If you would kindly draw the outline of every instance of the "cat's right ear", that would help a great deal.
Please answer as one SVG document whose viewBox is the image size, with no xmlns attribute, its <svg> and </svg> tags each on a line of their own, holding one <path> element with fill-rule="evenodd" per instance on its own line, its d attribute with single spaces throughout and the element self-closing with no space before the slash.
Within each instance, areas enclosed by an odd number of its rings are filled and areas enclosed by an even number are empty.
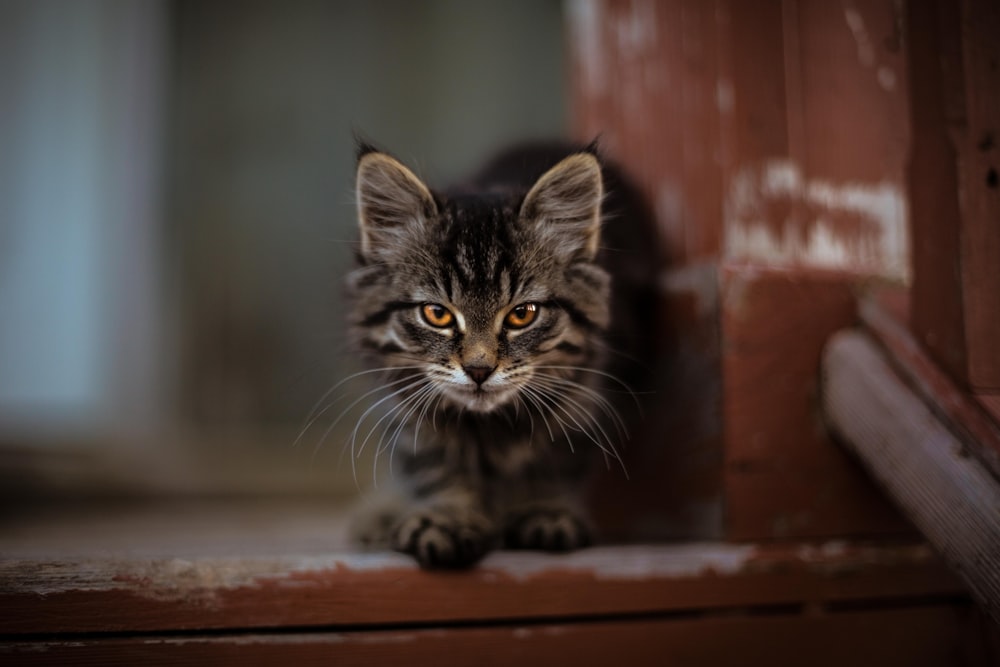
<svg viewBox="0 0 1000 667">
<path fill-rule="evenodd" d="M 427 221 L 437 216 L 437 207 L 430 191 L 414 173 L 392 157 L 374 150 L 359 151 L 356 181 L 356 193 L 361 239 L 361 256 L 366 259 L 385 259 L 395 254 L 423 230 Z"/>
</svg>

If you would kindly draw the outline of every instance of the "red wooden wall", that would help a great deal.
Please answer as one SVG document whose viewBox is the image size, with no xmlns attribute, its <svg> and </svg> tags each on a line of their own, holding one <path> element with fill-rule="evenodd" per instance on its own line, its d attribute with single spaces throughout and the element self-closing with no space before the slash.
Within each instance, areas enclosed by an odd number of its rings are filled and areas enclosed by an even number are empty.
<svg viewBox="0 0 1000 667">
<path fill-rule="evenodd" d="M 570 5 L 576 134 L 582 139 L 600 136 L 606 151 L 636 178 L 655 209 L 667 264 L 662 279 L 663 309 L 676 372 L 663 394 L 664 413 L 677 415 L 645 448 L 657 454 L 630 454 L 662 482 L 632 483 L 625 495 L 641 496 L 648 526 L 670 524 L 679 533 L 721 535 L 731 539 L 824 538 L 906 533 L 910 528 L 827 436 L 817 407 L 816 384 L 821 348 L 831 333 L 856 321 L 854 289 L 872 279 L 905 284 L 911 275 L 907 218 L 907 168 L 911 137 L 904 4 L 891 0 L 761 0 L 756 2 L 679 0 L 596 0 Z"/>
</svg>

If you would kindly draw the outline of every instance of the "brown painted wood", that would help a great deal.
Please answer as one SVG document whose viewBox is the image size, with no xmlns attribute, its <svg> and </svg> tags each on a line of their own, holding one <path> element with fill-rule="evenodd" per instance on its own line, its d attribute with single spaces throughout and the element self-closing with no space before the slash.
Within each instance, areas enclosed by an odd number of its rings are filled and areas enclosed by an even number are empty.
<svg viewBox="0 0 1000 667">
<path fill-rule="evenodd" d="M 959 664 L 973 667 L 990 665 L 981 637 L 968 633 L 975 614 L 965 605 L 928 605 L 927 607 L 834 613 L 743 615 L 528 626 L 400 630 L 369 632 L 316 633 L 172 638 L 152 637 L 98 640 L 34 642 L 0 646 L 0 660 L 6 665 L 210 665 L 378 665 L 382 664 L 453 665 L 657 665 L 672 664 L 716 666 L 757 664 L 819 667 L 852 664 L 917 667 Z"/>
<path fill-rule="evenodd" d="M 818 405 L 818 373 L 823 346 L 830 335 L 856 321 L 855 304 L 850 276 L 812 272 L 767 270 L 751 266 L 726 266 L 722 277 L 723 416 L 725 425 L 725 464 L 727 536 L 735 540 L 901 534 L 911 529 L 858 468 L 827 436 Z"/>
<path fill-rule="evenodd" d="M 1000 427 L 1000 395 L 994 394 L 977 394 L 976 398 L 980 404 L 990 415 L 997 426 Z"/>
<path fill-rule="evenodd" d="M 1000 624 L 1000 493 L 1000 482 L 975 458 L 965 454 L 965 443 L 952 432 L 951 425 L 934 413 L 890 366 L 887 358 L 869 335 L 855 331 L 845 331 L 832 338 L 824 356 L 824 407 L 834 428 L 842 435 L 844 442 L 864 463 L 881 486 L 956 568 L 991 617 Z"/>
<path fill-rule="evenodd" d="M 911 121 L 913 125 L 913 154 L 910 171 L 910 206 L 914 244 L 913 331 L 934 357 L 960 384 L 980 389 L 1000 389 L 1000 302 L 996 299 L 1000 291 L 1000 224 L 1000 187 L 992 176 L 998 168 L 997 138 L 1000 126 L 1000 76 L 996 64 L 1000 52 L 995 35 L 1000 28 L 1000 11 L 989 1 L 970 0 L 960 3 L 943 1 L 908 3 L 908 39 L 911 64 Z"/>
<path fill-rule="evenodd" d="M 829 268 L 899 278 L 905 277 L 904 169 L 909 138 L 906 121 L 905 64 L 900 48 L 898 4 L 887 0 L 869 0 L 847 4 L 791 0 L 783 2 L 719 3 L 720 91 L 727 91 L 728 109 L 721 117 L 724 212 L 723 257 L 728 260 L 751 261 L 771 266 Z"/>
<path fill-rule="evenodd" d="M 658 214 L 665 255 L 673 266 L 717 256 L 721 238 L 722 183 L 719 176 L 719 115 L 715 77 L 717 50 L 716 9 L 711 4 L 690 0 L 669 0 L 653 3 L 634 3 L 611 0 L 570 6 L 574 135 L 586 142 L 599 135 L 602 146 L 634 176 Z"/>
<path fill-rule="evenodd" d="M 1000 391 L 1000 38 L 1000 5 L 992 0 L 964 0 L 961 4 L 961 36 L 966 112 L 966 127 L 958 142 L 960 201 L 962 208 L 962 293 L 967 341 L 969 383 L 974 389 Z"/>
<path fill-rule="evenodd" d="M 190 559 L 117 557 L 49 562 L 40 560 L 3 562 L 0 572 L 0 634 L 148 631 L 321 626 L 354 627 L 386 624 L 586 617 L 642 613 L 665 613 L 756 606 L 868 600 L 897 600 L 962 593 L 956 580 L 924 545 L 857 545 L 833 543 L 762 546 L 701 543 L 592 549 L 564 556 L 509 553 L 494 554 L 475 570 L 458 573 L 420 572 L 408 559 L 394 554 L 348 555 L 302 558 L 207 557 Z"/>
<path fill-rule="evenodd" d="M 863 299 L 860 311 L 863 323 L 887 351 L 895 368 L 908 383 L 961 440 L 963 447 L 978 460 L 1000 481 L 1000 426 L 974 397 L 962 389 L 928 357 L 923 348 L 912 336 L 899 319 L 893 316 L 885 305 L 885 296 Z"/>
</svg>

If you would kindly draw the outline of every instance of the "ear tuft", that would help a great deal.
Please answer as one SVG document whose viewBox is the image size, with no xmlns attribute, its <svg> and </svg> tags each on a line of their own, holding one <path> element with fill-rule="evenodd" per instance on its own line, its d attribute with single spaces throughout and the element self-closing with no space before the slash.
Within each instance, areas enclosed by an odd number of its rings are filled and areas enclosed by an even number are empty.
<svg viewBox="0 0 1000 667">
<path fill-rule="evenodd" d="M 423 182 L 406 167 L 390 156 L 364 145 L 359 147 L 359 158 L 357 170 L 356 192 L 361 238 L 361 254 L 363 258 L 370 259 L 378 258 L 385 259 L 399 252 L 406 244 L 423 231 L 427 222 L 437 216 L 437 208 L 432 194 Z"/>
<path fill-rule="evenodd" d="M 524 199 L 520 214 L 522 224 L 533 225 L 543 239 L 559 257 L 567 261 L 578 259 L 591 261 L 596 257 L 600 241 L 601 203 L 603 196 L 603 184 L 600 164 L 592 152 L 580 152 L 565 158 L 540 177 Z"/>
</svg>

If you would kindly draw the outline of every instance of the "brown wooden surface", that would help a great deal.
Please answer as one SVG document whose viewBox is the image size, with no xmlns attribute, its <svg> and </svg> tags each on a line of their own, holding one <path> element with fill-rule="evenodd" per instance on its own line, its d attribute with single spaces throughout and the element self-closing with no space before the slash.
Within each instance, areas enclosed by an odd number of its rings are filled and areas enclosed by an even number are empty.
<svg viewBox="0 0 1000 667">
<path fill-rule="evenodd" d="M 559 618 L 876 599 L 900 599 L 959 594 L 962 589 L 925 546 L 860 547 L 837 543 L 766 548 L 695 544 L 672 547 L 624 547 L 592 550 L 564 557 L 498 553 L 473 571 L 461 573 L 423 573 L 401 556 L 329 556 L 321 558 L 228 558 L 4 562 L 0 584 L 0 634 L 149 631 L 298 626 L 357 626 L 392 623 L 441 623 L 475 620 Z"/>
<path fill-rule="evenodd" d="M 576 135 L 583 140 L 600 135 L 606 148 L 638 178 L 658 214 L 664 243 L 674 266 L 707 259 L 748 260 L 770 265 L 822 267 L 902 278 L 907 274 L 905 200 L 905 170 L 909 141 L 907 80 L 899 4 L 890 0 L 861 0 L 847 5 L 816 0 L 764 0 L 753 2 L 674 0 L 652 3 L 605 0 L 576 7 L 571 14 Z"/>
<path fill-rule="evenodd" d="M 749 665 L 836 667 L 851 664 L 910 667 L 983 666 L 994 664 L 983 637 L 973 632 L 975 613 L 965 605 L 934 605 L 918 608 L 803 614 L 788 611 L 759 616 L 738 614 L 718 617 L 641 619 L 573 624 L 514 625 L 502 627 L 392 630 L 361 632 L 304 632 L 299 634 L 163 637 L 69 641 L 40 641 L 0 646 L 0 662 L 6 665 L 289 665 L 451 665 L 670 665 L 741 666 Z"/>
<path fill-rule="evenodd" d="M 358 553 L 345 545 L 342 515 L 320 504 L 216 503 L 204 501 L 139 507 L 120 505 L 57 508 L 40 514 L 25 510 L 4 519 L 0 533 L 0 635 L 32 633 L 116 632 L 317 626 L 346 626 L 582 617 L 618 614 L 691 612 L 696 610 L 876 599 L 899 600 L 960 593 L 957 583 L 924 544 L 853 544 L 842 542 L 741 545 L 712 542 L 597 547 L 560 556 L 517 551 L 492 553 L 474 570 L 457 573 L 424 573 L 406 556 L 386 552 Z"/>
<path fill-rule="evenodd" d="M 856 316 L 851 276 L 762 269 L 750 266 L 728 266 L 722 274 L 723 415 L 725 426 L 726 534 L 734 540 L 900 534 L 911 529 L 861 471 L 829 438 L 818 407 L 818 373 L 822 348 L 831 334 L 854 323 Z"/>
<path fill-rule="evenodd" d="M 1000 395 L 996 394 L 977 394 L 976 398 L 982 406 L 990 415 L 997 426 L 1000 427 Z"/>
<path fill-rule="evenodd" d="M 887 351 L 896 370 L 961 440 L 963 447 L 976 458 L 1000 481 L 1000 423 L 996 422 L 975 397 L 958 386 L 926 353 L 924 349 L 905 327 L 903 322 L 886 302 L 888 297 L 884 293 L 876 297 L 863 299 L 860 310 L 861 318 L 866 327 Z"/>
<path fill-rule="evenodd" d="M 966 119 L 965 133 L 956 137 L 960 174 L 960 201 L 962 205 L 962 294 L 966 326 L 969 383 L 974 389 L 1000 391 L 1000 37 L 1000 5 L 994 0 L 962 0 L 961 40 Z"/>
<path fill-rule="evenodd" d="M 672 266 L 717 256 L 720 247 L 723 193 L 718 164 L 721 139 L 718 132 L 719 112 L 716 104 L 717 16 L 711 3 L 683 0 L 641 4 L 614 0 L 570 5 L 575 135 L 588 141 L 599 135 L 603 147 L 624 165 L 637 180 L 657 212 L 665 254 Z"/>
<path fill-rule="evenodd" d="M 998 165 L 1000 121 L 1000 74 L 996 65 L 1000 50 L 996 36 L 1000 26 L 1000 12 L 994 3 L 979 0 L 951 1 L 908 3 L 908 38 L 911 67 L 913 146 L 909 183 L 914 267 L 912 327 L 917 337 L 952 377 L 963 385 L 981 389 L 1000 389 L 1000 301 L 996 298 L 1000 291 L 1000 187 L 994 178 Z"/>
<path fill-rule="evenodd" d="M 932 411 L 919 394 L 912 390 L 889 364 L 889 360 L 873 338 L 866 333 L 850 330 L 838 333 L 828 345 L 824 355 L 823 405 L 831 424 L 842 437 L 844 444 L 858 456 L 879 484 L 955 568 L 991 617 L 1000 624 L 1000 494 L 1000 483 L 976 457 L 968 456 L 966 445 L 953 431 L 950 424 Z"/>
</svg>

